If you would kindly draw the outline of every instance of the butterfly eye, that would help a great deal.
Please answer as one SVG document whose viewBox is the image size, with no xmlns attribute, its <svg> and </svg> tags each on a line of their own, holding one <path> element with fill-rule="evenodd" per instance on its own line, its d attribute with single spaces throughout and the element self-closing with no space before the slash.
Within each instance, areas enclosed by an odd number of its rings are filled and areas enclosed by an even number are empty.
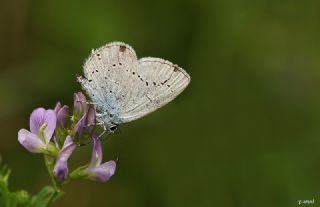
<svg viewBox="0 0 320 207">
<path fill-rule="evenodd" d="M 112 126 L 108 129 L 112 132 L 113 132 L 117 130 L 117 126 L 115 124 L 114 126 Z"/>
</svg>

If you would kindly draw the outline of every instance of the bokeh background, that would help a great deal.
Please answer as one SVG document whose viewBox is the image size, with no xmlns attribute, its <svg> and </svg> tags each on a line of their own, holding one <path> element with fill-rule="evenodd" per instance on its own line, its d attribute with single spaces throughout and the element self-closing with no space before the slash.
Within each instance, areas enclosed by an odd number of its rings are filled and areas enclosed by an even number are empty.
<svg viewBox="0 0 320 207">
<path fill-rule="evenodd" d="M 115 40 L 127 42 L 134 47 L 139 57 L 148 56 L 162 57 L 180 65 L 192 76 L 191 84 L 176 100 L 151 115 L 122 126 L 121 131 L 104 144 L 104 161 L 120 157 L 117 173 L 109 182 L 103 184 L 87 181 L 71 183 L 64 188 L 66 195 L 53 206 L 100 207 L 104 206 L 157 207 L 210 207 L 214 206 L 231 207 L 269 206 L 290 207 L 298 205 L 298 200 L 315 199 L 315 204 L 320 204 L 320 40 L 320 1 L 308 0 L 301 1 L 287 0 L 276 1 L 270 0 L 210 0 L 185 1 L 173 0 L 151 1 L 146 0 L 132 1 L 84 1 L 0 0 L 0 7 L 0 154 L 13 171 L 10 182 L 12 190 L 25 189 L 34 193 L 50 182 L 41 156 L 29 153 L 17 143 L 17 133 L 20 128 L 28 128 L 29 116 L 33 109 L 40 106 L 52 108 L 58 100 L 65 104 L 72 105 L 73 93 L 81 89 L 74 76 L 82 73 L 82 65 L 92 49 Z M 70 158 L 70 168 L 89 162 L 91 150 L 89 146 L 78 151 Z"/>
</svg>

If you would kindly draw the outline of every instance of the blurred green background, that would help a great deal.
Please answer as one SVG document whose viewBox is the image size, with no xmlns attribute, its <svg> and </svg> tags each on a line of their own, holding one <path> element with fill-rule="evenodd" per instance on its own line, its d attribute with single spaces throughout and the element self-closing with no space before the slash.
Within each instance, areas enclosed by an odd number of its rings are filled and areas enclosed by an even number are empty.
<svg viewBox="0 0 320 207">
<path fill-rule="evenodd" d="M 214 206 L 231 207 L 272 206 L 287 207 L 297 206 L 300 199 L 315 199 L 315 204 L 320 204 L 320 69 L 320 1 L 310 0 L 299 1 L 291 0 L 247 0 L 185 1 L 173 0 L 151 1 L 144 0 L 136 1 L 82 1 L 0 0 L 0 122 L 1 132 L 0 153 L 5 161 L 13 170 L 11 181 L 11 190 L 23 188 L 34 193 L 50 182 L 41 156 L 29 153 L 17 142 L 17 133 L 20 128 L 28 128 L 29 116 L 33 109 L 40 106 L 52 108 L 58 100 L 65 104 L 72 105 L 73 93 L 79 91 L 80 87 L 75 78 L 75 74 L 82 74 L 82 65 L 92 49 L 112 41 L 123 41 L 133 46 L 139 57 L 148 56 L 163 57 L 183 67 L 192 77 L 191 85 L 176 100 L 151 115 L 122 126 L 121 131 L 104 144 L 104 161 L 118 157 L 120 161 L 115 175 L 107 184 L 85 181 L 72 183 L 64 188 L 66 195 L 53 206 L 85 206 L 175 207 L 210 207 Z M 92 155 L 89 145 L 78 151 L 71 157 L 70 168 L 87 163 Z"/>
</svg>

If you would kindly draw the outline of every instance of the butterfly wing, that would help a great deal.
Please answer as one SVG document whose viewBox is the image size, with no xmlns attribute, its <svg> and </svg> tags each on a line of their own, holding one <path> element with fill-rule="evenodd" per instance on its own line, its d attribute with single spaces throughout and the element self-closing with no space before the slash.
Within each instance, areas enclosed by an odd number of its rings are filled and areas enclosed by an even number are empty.
<svg viewBox="0 0 320 207">
<path fill-rule="evenodd" d="M 78 76 L 78 81 L 81 83 L 82 87 L 87 93 L 92 101 L 92 102 L 96 103 L 96 107 L 97 113 L 104 114 L 107 112 L 109 116 L 118 118 L 122 110 L 122 103 L 126 102 L 129 98 L 128 93 L 135 84 L 135 79 L 132 78 L 133 74 L 133 71 L 137 72 L 138 63 L 135 51 L 127 44 L 120 42 L 113 42 L 93 51 L 89 57 L 85 62 L 84 66 L 84 78 Z M 113 121 L 118 123 L 118 120 Z"/>
<path fill-rule="evenodd" d="M 176 65 L 168 61 L 158 58 L 146 57 L 148 58 L 141 58 L 138 63 L 137 72 L 138 76 L 135 77 L 138 81 L 132 89 L 132 99 L 127 102 L 126 105 L 125 110 L 119 118 L 124 122 L 129 122 L 144 116 L 150 113 L 163 106 L 171 101 L 177 96 L 186 88 L 190 81 L 190 76 L 183 69 Z"/>
<path fill-rule="evenodd" d="M 129 45 L 119 42 L 115 42 L 106 45 L 94 51 L 86 61 L 84 65 L 84 78 L 79 77 L 78 80 L 93 102 L 97 103 L 96 109 L 98 113 L 102 113 L 107 112 L 109 116 L 113 117 L 111 122 L 118 124 L 132 121 L 148 114 L 163 106 L 172 100 L 184 90 L 190 81 L 190 76 L 181 68 L 168 61 L 158 58 L 143 58 L 138 61 L 135 52 Z"/>
</svg>

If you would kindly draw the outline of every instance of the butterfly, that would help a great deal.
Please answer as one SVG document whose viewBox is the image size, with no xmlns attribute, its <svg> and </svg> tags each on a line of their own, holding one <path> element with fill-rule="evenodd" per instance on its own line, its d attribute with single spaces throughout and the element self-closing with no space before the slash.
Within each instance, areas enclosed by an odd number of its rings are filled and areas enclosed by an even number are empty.
<svg viewBox="0 0 320 207">
<path fill-rule="evenodd" d="M 113 42 L 92 51 L 91 55 L 87 59 L 83 67 L 84 77 L 78 75 L 77 80 L 90 98 L 95 109 L 97 122 L 104 127 L 105 131 L 107 130 L 112 133 L 116 131 L 119 124 L 126 123 L 142 117 L 156 110 L 171 101 L 187 87 L 191 79 L 188 73 L 177 65 L 161 58 L 147 57 L 138 59 L 134 50 L 131 46 L 122 42 Z"/>
</svg>

